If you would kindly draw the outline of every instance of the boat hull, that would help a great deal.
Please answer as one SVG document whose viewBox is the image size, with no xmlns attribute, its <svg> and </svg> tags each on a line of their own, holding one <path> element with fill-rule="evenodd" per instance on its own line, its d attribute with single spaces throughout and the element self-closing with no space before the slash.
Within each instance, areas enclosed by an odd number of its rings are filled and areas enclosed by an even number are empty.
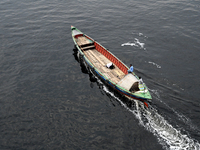
<svg viewBox="0 0 200 150">
<path fill-rule="evenodd" d="M 78 51 L 80 56 L 87 66 L 88 69 L 100 79 L 109 86 L 116 91 L 121 95 L 122 95 L 129 98 L 129 99 L 134 100 L 138 100 L 144 102 L 151 100 L 151 96 L 146 97 L 142 97 L 138 96 L 133 93 L 129 92 L 130 91 L 125 90 L 119 86 L 115 84 L 104 76 L 104 74 L 103 74 L 97 69 L 95 69 L 95 68 L 91 62 L 86 56 L 83 52 L 79 45 L 77 43 L 75 39 L 76 38 L 75 36 L 79 35 L 83 35 L 92 41 L 95 42 L 96 46 L 95 44 L 96 47 L 101 46 L 99 47 L 105 48 L 98 43 L 88 36 L 84 34 L 79 34 L 83 32 L 80 32 L 80 33 L 74 36 L 72 33 L 72 36 L 73 40 Z M 125 69 L 123 71 L 127 74 L 128 67 L 123 64 L 123 62 L 122 65 L 124 65 Z M 113 56 L 114 58 L 114 55 Z"/>
</svg>

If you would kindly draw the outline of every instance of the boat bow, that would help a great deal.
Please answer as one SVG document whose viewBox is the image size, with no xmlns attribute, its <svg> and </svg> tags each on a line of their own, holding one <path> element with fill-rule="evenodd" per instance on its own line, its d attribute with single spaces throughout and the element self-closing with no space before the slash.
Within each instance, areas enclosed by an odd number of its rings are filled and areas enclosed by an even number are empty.
<svg viewBox="0 0 200 150">
<path fill-rule="evenodd" d="M 71 26 L 72 33 L 72 37 L 77 48 L 81 54 L 82 54 L 85 61 L 90 68 L 92 68 L 97 75 L 109 85 L 123 95 L 132 99 L 135 99 L 143 101 L 152 99 L 149 91 L 145 84 L 141 84 L 137 75 L 133 72 L 134 73 L 129 73 L 127 72 L 128 68 L 125 64 L 109 51 L 100 44 L 85 34 L 84 34 L 79 30 L 73 26 Z M 107 67 L 106 66 L 113 64 L 114 68 L 112 69 Z"/>
</svg>

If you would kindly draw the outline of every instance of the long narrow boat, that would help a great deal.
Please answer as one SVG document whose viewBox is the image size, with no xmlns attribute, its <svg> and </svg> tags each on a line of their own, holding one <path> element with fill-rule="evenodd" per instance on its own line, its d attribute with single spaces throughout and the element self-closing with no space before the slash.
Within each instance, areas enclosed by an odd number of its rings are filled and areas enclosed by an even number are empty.
<svg viewBox="0 0 200 150">
<path fill-rule="evenodd" d="M 90 68 L 100 79 L 104 81 L 111 87 L 122 95 L 123 95 L 131 100 L 135 99 L 141 101 L 148 107 L 147 101 L 151 100 L 152 98 L 149 91 L 145 84 L 141 82 L 139 82 L 139 78 L 134 72 L 130 73 L 128 73 L 128 67 L 114 55 L 100 44 L 73 26 L 71 26 L 72 36 L 74 42 L 76 47 L 86 63 Z"/>
</svg>

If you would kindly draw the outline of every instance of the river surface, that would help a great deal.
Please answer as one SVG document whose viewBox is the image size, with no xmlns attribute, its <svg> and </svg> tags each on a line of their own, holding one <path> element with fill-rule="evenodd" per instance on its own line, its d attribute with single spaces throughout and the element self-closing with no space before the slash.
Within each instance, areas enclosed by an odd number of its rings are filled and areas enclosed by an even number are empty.
<svg viewBox="0 0 200 150">
<path fill-rule="evenodd" d="M 163 1 L 149 0 L 70 0 L 0 0 L 0 7 L 0 126 L 0 150 L 37 150 L 42 149 L 49 150 L 53 149 L 74 150 L 99 150 L 103 149 L 116 150 L 200 150 L 200 143 L 200 77 L 200 2 L 196 0 L 179 0 L 175 1 L 167 0 Z M 128 66 L 132 62 L 136 74 L 142 77 L 149 89 L 153 98 L 148 111 L 136 100 L 133 106 L 127 105 L 122 98 L 118 97 L 98 79 L 94 82 L 86 71 L 80 65 L 71 35 L 71 25 L 75 26 L 108 49 Z"/>
</svg>

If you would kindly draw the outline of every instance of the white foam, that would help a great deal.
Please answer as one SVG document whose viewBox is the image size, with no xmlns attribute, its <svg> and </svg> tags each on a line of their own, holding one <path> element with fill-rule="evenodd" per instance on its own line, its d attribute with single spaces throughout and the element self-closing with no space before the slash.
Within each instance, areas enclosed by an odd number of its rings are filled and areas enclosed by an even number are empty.
<svg viewBox="0 0 200 150">
<path fill-rule="evenodd" d="M 138 119 L 139 123 L 139 124 L 152 133 L 158 138 L 158 142 L 166 149 L 177 150 L 191 150 L 189 149 L 195 150 L 199 150 L 200 148 L 200 144 L 193 139 L 188 136 L 188 135 L 183 134 L 178 130 L 176 129 L 165 120 L 157 111 L 157 110 L 152 107 L 150 105 L 148 109 L 144 109 L 144 105 L 141 101 L 134 100 L 135 104 L 135 108 L 130 108 L 125 105 L 122 101 L 111 92 L 110 92 L 104 84 L 93 74 L 97 80 L 98 83 L 102 85 L 104 91 L 110 95 L 118 101 L 125 108 L 130 112 Z M 155 94 L 159 97 L 160 97 L 158 92 L 154 90 Z"/>
<path fill-rule="evenodd" d="M 144 48 L 145 43 L 140 42 L 139 39 L 135 38 L 135 42 L 142 48 Z"/>
<path fill-rule="evenodd" d="M 129 42 L 121 44 L 121 46 L 132 46 L 139 47 L 141 49 L 147 50 L 146 49 L 144 46 L 145 46 L 145 43 L 140 42 L 139 39 L 135 38 L 135 41 L 131 43 L 132 42 Z"/>
<path fill-rule="evenodd" d="M 161 67 L 161 66 L 153 62 L 150 61 L 147 63 L 155 65 L 156 67 L 160 69 Z"/>
<path fill-rule="evenodd" d="M 143 33 L 139 33 L 139 36 L 143 36 Z"/>
<path fill-rule="evenodd" d="M 143 103 L 140 102 L 136 100 L 135 101 L 136 108 L 134 109 L 133 110 L 128 107 L 118 98 L 114 96 L 114 94 L 107 89 L 106 86 L 103 86 L 103 90 L 107 93 L 108 93 L 118 101 L 120 102 L 120 104 L 124 107 L 130 112 L 139 120 L 139 124 L 145 127 L 145 129 L 146 129 L 151 132 L 157 137 L 159 142 L 163 147 L 164 148 L 174 150 L 186 150 L 190 149 L 199 150 L 200 148 L 200 144 L 192 139 L 186 135 L 181 133 L 180 131 L 176 129 L 165 120 L 161 115 L 156 112 L 158 111 L 151 107 L 148 109 L 144 109 Z"/>
<path fill-rule="evenodd" d="M 139 46 L 135 43 L 126 42 L 128 43 L 121 44 L 121 46 L 125 46 L 129 45 L 130 46 L 134 46 L 138 47 Z"/>
</svg>

